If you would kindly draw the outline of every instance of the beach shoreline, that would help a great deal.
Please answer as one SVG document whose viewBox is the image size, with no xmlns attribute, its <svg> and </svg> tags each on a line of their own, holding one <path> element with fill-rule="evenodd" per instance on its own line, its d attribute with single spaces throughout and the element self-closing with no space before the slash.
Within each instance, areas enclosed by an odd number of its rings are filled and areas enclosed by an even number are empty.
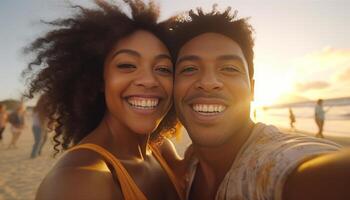
<svg viewBox="0 0 350 200">
<path fill-rule="evenodd" d="M 10 149 L 8 150 L 4 144 L 8 144 L 11 138 L 10 128 L 8 125 L 4 133 L 4 139 L 3 143 L 0 147 L 0 200 L 23 200 L 34 199 L 37 188 L 42 180 L 59 158 L 53 158 L 53 145 L 52 141 L 48 141 L 44 147 L 42 155 L 39 157 L 34 159 L 30 159 L 30 154 L 32 146 L 34 142 L 32 131 L 30 126 L 27 126 L 21 136 L 18 142 L 18 149 Z M 186 149 L 191 143 L 191 142 L 187 134 L 183 131 L 185 133 L 177 138 L 172 139 L 177 150 L 181 156 L 182 156 Z M 326 138 L 336 142 L 346 147 L 350 147 L 350 137 L 345 138 L 326 135 Z M 295 132 L 285 128 L 279 128 L 284 132 L 291 134 L 303 134 L 311 136 L 315 135 L 312 133 L 298 130 Z M 32 121 L 28 120 L 29 124 Z"/>
</svg>

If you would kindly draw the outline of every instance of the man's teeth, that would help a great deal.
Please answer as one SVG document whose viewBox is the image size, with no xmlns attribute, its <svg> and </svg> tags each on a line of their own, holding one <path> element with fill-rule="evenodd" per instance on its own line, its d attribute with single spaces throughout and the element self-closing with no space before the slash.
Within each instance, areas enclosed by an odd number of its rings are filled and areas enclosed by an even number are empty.
<svg viewBox="0 0 350 200">
<path fill-rule="evenodd" d="M 227 107 L 223 105 L 213 104 L 195 104 L 192 106 L 194 111 L 204 113 L 219 113 L 223 112 L 226 108 Z"/>
<path fill-rule="evenodd" d="M 132 106 L 137 108 L 146 109 L 151 109 L 155 108 L 158 104 L 159 103 L 159 99 L 155 98 L 145 98 L 135 97 L 131 97 L 127 99 L 128 103 Z"/>
</svg>

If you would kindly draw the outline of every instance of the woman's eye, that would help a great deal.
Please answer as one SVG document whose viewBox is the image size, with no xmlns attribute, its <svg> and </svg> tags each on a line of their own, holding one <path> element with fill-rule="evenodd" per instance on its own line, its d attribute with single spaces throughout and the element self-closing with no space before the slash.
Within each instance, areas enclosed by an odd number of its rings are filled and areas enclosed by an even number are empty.
<svg viewBox="0 0 350 200">
<path fill-rule="evenodd" d="M 188 67 L 184 67 L 180 72 L 180 73 L 189 74 L 194 72 L 198 69 L 193 66 L 186 66 Z"/>
<path fill-rule="evenodd" d="M 131 69 L 136 68 L 136 66 L 132 64 L 128 64 L 126 63 L 124 64 L 117 64 L 117 67 L 120 69 Z"/>
<path fill-rule="evenodd" d="M 126 63 L 122 63 L 124 64 L 118 64 L 116 65 L 118 69 L 122 72 L 131 72 L 135 71 L 137 67 L 135 66 L 137 65 Z"/>
<path fill-rule="evenodd" d="M 164 74 L 172 74 L 173 73 L 172 68 L 165 66 L 159 66 L 161 67 L 157 67 L 156 70 L 156 71 L 160 72 Z"/>
</svg>

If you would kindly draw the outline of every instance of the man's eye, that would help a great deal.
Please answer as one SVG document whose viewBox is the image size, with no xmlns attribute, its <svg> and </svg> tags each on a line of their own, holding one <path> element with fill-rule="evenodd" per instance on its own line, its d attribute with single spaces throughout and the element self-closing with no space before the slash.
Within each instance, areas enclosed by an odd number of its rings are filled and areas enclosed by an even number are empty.
<svg viewBox="0 0 350 200">
<path fill-rule="evenodd" d="M 160 66 L 156 68 L 156 72 L 157 71 L 164 74 L 172 74 L 173 72 L 172 68 L 165 66 Z"/>
<path fill-rule="evenodd" d="M 240 71 L 237 67 L 229 65 L 228 66 L 224 66 L 219 70 L 226 72 L 240 72 Z"/>
<path fill-rule="evenodd" d="M 193 66 L 186 66 L 188 67 L 184 67 L 180 72 L 180 73 L 184 73 L 187 74 L 192 73 L 196 71 L 198 71 L 196 70 L 198 69 Z"/>
</svg>

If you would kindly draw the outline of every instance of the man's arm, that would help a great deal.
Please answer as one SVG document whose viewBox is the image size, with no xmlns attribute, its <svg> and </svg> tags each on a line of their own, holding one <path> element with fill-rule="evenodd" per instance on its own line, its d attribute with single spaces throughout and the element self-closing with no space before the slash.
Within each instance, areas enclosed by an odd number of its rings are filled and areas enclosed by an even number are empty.
<svg viewBox="0 0 350 200">
<path fill-rule="evenodd" d="M 284 186 L 283 195 L 283 200 L 310 200 L 314 199 L 321 200 L 328 200 L 332 199 L 337 200 L 350 200 L 350 149 L 344 149 L 342 151 L 325 155 L 318 156 L 302 163 L 288 178 Z"/>
</svg>

